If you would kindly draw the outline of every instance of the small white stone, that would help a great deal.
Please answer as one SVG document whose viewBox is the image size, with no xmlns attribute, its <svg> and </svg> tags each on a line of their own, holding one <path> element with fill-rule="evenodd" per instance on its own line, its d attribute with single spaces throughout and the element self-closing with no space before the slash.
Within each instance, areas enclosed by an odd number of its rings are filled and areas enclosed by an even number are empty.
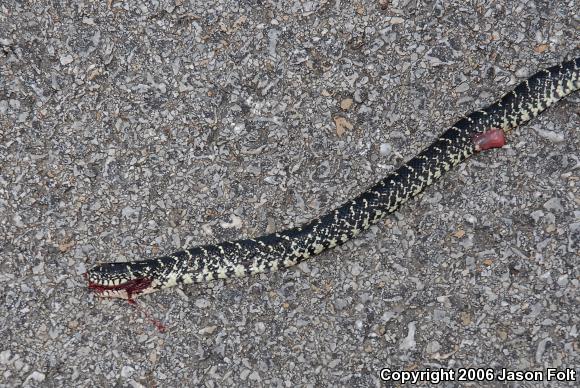
<svg viewBox="0 0 580 388">
<path fill-rule="evenodd" d="M 68 54 L 60 57 L 60 63 L 63 65 L 67 65 L 73 62 L 73 58 L 72 55 Z"/>
<path fill-rule="evenodd" d="M 214 333 L 217 328 L 217 326 L 208 326 L 203 328 L 198 331 L 198 334 L 203 335 L 210 335 Z"/>
<path fill-rule="evenodd" d="M 562 287 L 565 287 L 568 283 L 568 274 L 564 274 L 564 275 L 559 276 L 557 280 L 557 284 Z"/>
<path fill-rule="evenodd" d="M 225 222 L 221 222 L 220 225 L 223 228 L 231 228 L 240 229 L 242 226 L 242 219 L 234 214 L 230 214 L 232 215 L 230 216 L 232 221 L 229 223 Z"/>
<path fill-rule="evenodd" d="M 134 370 L 134 368 L 130 366 L 124 366 L 121 371 L 121 377 L 127 378 L 131 376 L 133 374 Z"/>
<path fill-rule="evenodd" d="M 386 143 L 382 143 L 380 146 L 380 154 L 383 156 L 387 156 L 391 154 L 392 152 L 392 147 L 390 144 Z"/>
<path fill-rule="evenodd" d="M 353 264 L 350 271 L 353 276 L 357 276 L 361 274 L 362 273 L 362 269 L 361 266 L 355 263 L 356 264 Z"/>
<path fill-rule="evenodd" d="M 4 365 L 9 363 L 11 355 L 11 351 L 9 350 L 5 350 L 1 352 L 0 353 L 0 364 L 4 364 Z"/>
<path fill-rule="evenodd" d="M 45 374 L 42 373 L 37 371 L 33 371 L 28 377 L 27 380 L 31 380 L 39 382 L 41 382 L 45 380 Z"/>
<path fill-rule="evenodd" d="M 530 212 L 530 216 L 536 223 L 544 216 L 544 212 L 541 210 L 537 210 L 531 213 Z"/>
<path fill-rule="evenodd" d="M 209 300 L 202 298 L 195 300 L 195 306 L 199 308 L 206 308 L 210 306 L 210 304 Z"/>
<path fill-rule="evenodd" d="M 265 332 L 266 328 L 265 324 L 262 322 L 257 322 L 255 325 L 255 329 L 256 333 L 261 334 L 263 334 Z"/>
<path fill-rule="evenodd" d="M 563 211 L 564 209 L 559 198 L 555 197 L 553 197 L 544 203 L 543 207 L 548 210 L 553 211 Z"/>
<path fill-rule="evenodd" d="M 435 340 L 430 342 L 429 342 L 426 348 L 426 352 L 430 354 L 432 354 L 438 352 L 441 348 L 441 346 L 439 342 Z"/>
<path fill-rule="evenodd" d="M 402 340 L 399 346 L 400 351 L 401 350 L 410 350 L 416 347 L 416 342 L 414 338 L 415 337 L 416 327 L 416 323 L 411 321 L 408 325 L 408 333 L 406 337 Z"/>
<path fill-rule="evenodd" d="M 403 23 L 404 21 L 404 19 L 400 17 L 390 17 L 386 18 L 389 23 L 394 25 Z"/>
</svg>

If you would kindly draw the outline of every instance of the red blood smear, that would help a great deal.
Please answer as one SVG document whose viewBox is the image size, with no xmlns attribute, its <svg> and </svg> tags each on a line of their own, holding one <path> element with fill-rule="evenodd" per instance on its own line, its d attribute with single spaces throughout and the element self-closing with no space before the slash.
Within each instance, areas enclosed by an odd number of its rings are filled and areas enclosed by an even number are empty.
<svg viewBox="0 0 580 388">
<path fill-rule="evenodd" d="M 166 327 L 161 321 L 154 318 L 135 301 L 133 300 L 129 300 L 129 303 L 132 305 L 139 311 L 148 319 L 150 323 L 154 325 L 157 330 L 161 333 L 163 333 L 166 331 Z"/>
<path fill-rule="evenodd" d="M 502 129 L 496 128 L 492 128 L 484 132 L 473 135 L 472 141 L 474 142 L 476 151 L 484 151 L 493 148 L 499 148 L 503 147 L 506 143 L 505 135 Z"/>
<path fill-rule="evenodd" d="M 98 293 L 102 293 L 106 291 L 111 291 L 126 290 L 128 297 L 128 299 L 131 303 L 132 299 L 132 295 L 136 295 L 150 286 L 153 280 L 146 278 L 136 278 L 138 279 L 133 279 L 125 283 L 118 285 L 106 286 L 93 283 L 89 281 L 88 287 Z M 86 278 L 88 277 L 85 272 L 84 277 Z"/>
<path fill-rule="evenodd" d="M 89 289 L 93 289 L 96 293 L 102 293 L 108 290 L 124 290 L 127 292 L 128 298 L 127 302 L 132 305 L 142 313 L 155 327 L 160 333 L 164 333 L 166 330 L 166 326 L 160 321 L 151 317 L 151 315 L 140 306 L 136 301 L 131 298 L 132 296 L 149 287 L 152 282 L 150 279 L 144 278 L 134 279 L 122 285 L 108 286 L 98 285 L 89 281 Z M 83 272 L 84 279 L 88 279 L 88 274 Z"/>
</svg>

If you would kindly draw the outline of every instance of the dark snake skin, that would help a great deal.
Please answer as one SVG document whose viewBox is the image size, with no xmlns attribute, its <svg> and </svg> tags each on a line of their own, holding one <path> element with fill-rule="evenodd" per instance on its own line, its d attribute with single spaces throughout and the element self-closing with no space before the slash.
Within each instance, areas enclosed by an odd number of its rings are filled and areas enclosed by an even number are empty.
<svg viewBox="0 0 580 388">
<path fill-rule="evenodd" d="M 149 260 L 99 264 L 85 274 L 91 288 L 101 296 L 131 299 L 140 294 L 148 293 L 180 283 L 189 283 L 261 273 L 291 266 L 351 239 L 419 193 L 453 167 L 478 151 L 477 138 L 495 127 L 507 132 L 535 117 L 557 101 L 580 88 L 580 57 L 538 72 L 494 103 L 459 120 L 423 151 L 363 193 L 319 218 L 304 225 L 259 237 L 196 247 Z"/>
</svg>

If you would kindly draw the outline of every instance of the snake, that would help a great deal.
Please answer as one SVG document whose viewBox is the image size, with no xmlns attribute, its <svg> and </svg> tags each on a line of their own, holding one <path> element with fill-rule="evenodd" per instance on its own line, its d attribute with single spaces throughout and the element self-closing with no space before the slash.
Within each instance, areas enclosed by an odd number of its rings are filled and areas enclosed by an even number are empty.
<svg viewBox="0 0 580 388">
<path fill-rule="evenodd" d="M 417 155 L 400 166 L 361 194 L 319 217 L 301 225 L 258 237 L 197 246 L 159 257 L 137 261 L 101 263 L 84 273 L 89 289 L 104 297 L 126 299 L 132 302 L 135 297 L 180 284 L 186 284 L 259 274 L 293 266 L 324 251 L 345 243 L 355 237 L 417 195 L 452 168 L 479 151 L 503 147 L 506 133 L 534 118 L 558 101 L 576 91 L 580 88 L 580 56 L 539 71 L 491 104 L 460 119 L 447 129 L 434 141 Z"/>
</svg>

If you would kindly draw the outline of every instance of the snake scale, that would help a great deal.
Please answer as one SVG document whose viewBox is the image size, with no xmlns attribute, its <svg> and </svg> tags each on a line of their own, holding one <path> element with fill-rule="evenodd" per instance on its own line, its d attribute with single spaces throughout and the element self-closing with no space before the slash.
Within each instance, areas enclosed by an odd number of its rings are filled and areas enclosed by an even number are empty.
<svg viewBox="0 0 580 388">
<path fill-rule="evenodd" d="M 95 266 L 85 274 L 89 287 L 101 296 L 121 298 L 131 300 L 137 295 L 149 293 L 181 283 L 187 284 L 221 278 L 239 277 L 271 271 L 291 266 L 351 239 L 422 191 L 454 166 L 479 151 L 504 145 L 504 133 L 535 117 L 559 100 L 580 88 L 580 57 L 538 72 L 493 103 L 462 118 L 449 128 L 436 140 L 417 155 L 363 193 L 326 214 L 303 225 L 255 238 L 194 247 L 161 257 L 141 261 L 106 263 Z"/>
</svg>

